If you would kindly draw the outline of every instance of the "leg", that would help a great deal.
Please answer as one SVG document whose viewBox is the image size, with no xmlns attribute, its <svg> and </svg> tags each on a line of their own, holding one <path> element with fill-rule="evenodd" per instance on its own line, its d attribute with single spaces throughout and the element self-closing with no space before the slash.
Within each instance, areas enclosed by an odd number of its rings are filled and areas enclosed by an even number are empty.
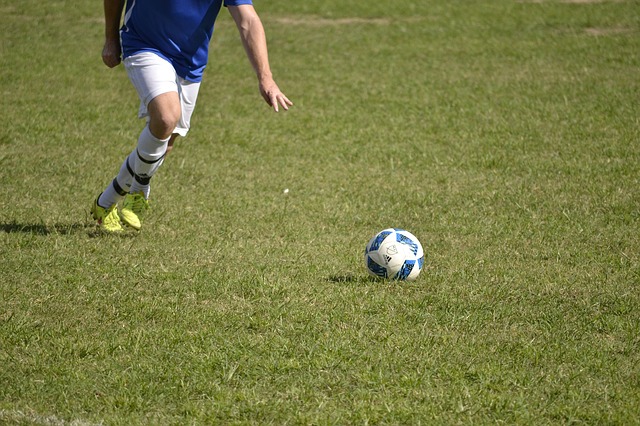
<svg viewBox="0 0 640 426">
<path fill-rule="evenodd" d="M 180 103 L 177 92 L 166 92 L 152 99 L 148 106 L 149 120 L 148 124 L 140 135 L 136 149 L 132 168 L 134 177 L 129 193 L 125 195 L 120 213 L 122 221 L 129 226 L 135 229 L 141 229 L 141 217 L 149 207 L 148 198 L 150 188 L 149 183 L 151 178 L 163 163 L 173 131 L 180 117 Z"/>
<path fill-rule="evenodd" d="M 200 83 L 190 82 L 184 79 L 177 77 L 177 93 L 172 91 L 158 96 L 152 100 L 144 111 L 144 114 L 149 116 L 149 127 L 152 134 L 159 138 L 170 134 L 166 149 L 165 156 L 171 152 L 175 142 L 179 136 L 185 136 L 189 130 L 190 126 L 190 120 L 194 110 L 199 90 Z M 131 193 L 142 193 L 147 200 L 151 191 L 147 180 L 143 183 L 134 180 L 130 190 Z M 157 167 L 163 162 L 164 157 L 160 161 Z"/>
<path fill-rule="evenodd" d="M 190 126 L 190 121 L 199 91 L 200 83 L 190 82 L 181 78 L 176 78 L 177 92 L 172 91 L 159 95 L 150 102 L 147 108 L 147 113 L 149 117 L 149 128 L 151 133 L 157 137 L 163 137 L 169 135 L 165 151 L 152 172 L 158 169 L 163 162 L 166 155 L 170 153 L 178 136 L 186 136 Z M 130 193 L 125 196 L 121 213 L 123 221 L 138 230 L 141 225 L 139 218 L 149 207 L 148 199 L 150 192 L 149 181 L 152 175 L 141 179 L 136 176 L 130 188 Z"/>
<path fill-rule="evenodd" d="M 149 180 L 161 165 L 167 150 L 170 137 L 164 137 L 166 133 L 170 135 L 179 118 L 175 118 L 175 101 L 180 109 L 176 92 L 159 95 L 150 104 L 150 118 L 149 123 L 140 134 L 136 147 L 124 161 L 117 176 L 99 197 L 97 204 L 106 209 L 122 200 L 130 191 L 136 192 L 143 191 L 147 197 Z M 135 223 L 134 227 L 138 228 L 139 224 Z M 162 135 L 158 138 L 156 134 Z"/>
<path fill-rule="evenodd" d="M 166 152 L 168 144 L 168 140 L 181 117 L 180 99 L 178 93 L 177 75 L 171 64 L 156 55 L 148 53 L 128 57 L 124 62 L 130 79 L 137 91 L 141 101 L 139 116 L 148 116 L 148 124 L 139 136 L 136 147 L 125 160 L 117 176 L 98 198 L 96 205 L 110 212 L 112 207 L 118 204 L 130 191 L 132 186 L 142 188 L 144 192 L 148 194 L 148 181 L 159 167 Z M 138 218 L 133 215 L 134 219 L 124 221 L 135 228 L 139 228 L 140 224 Z"/>
</svg>

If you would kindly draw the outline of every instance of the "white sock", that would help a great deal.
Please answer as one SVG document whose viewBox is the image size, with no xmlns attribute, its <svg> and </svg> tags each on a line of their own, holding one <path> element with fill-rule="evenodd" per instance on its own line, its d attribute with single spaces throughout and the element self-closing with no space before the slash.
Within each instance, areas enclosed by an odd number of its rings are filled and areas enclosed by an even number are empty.
<svg viewBox="0 0 640 426">
<path fill-rule="evenodd" d="M 154 136 L 146 125 L 139 137 L 136 151 L 137 153 L 134 164 L 132 164 L 134 173 L 137 181 L 144 185 L 144 180 L 151 177 L 157 170 L 161 164 L 167 149 L 169 138 L 163 139 L 159 139 Z"/>
<path fill-rule="evenodd" d="M 100 196 L 98 200 L 98 205 L 104 208 L 108 208 L 117 203 L 129 192 L 133 180 L 133 172 L 132 165 L 136 155 L 135 149 L 125 160 L 121 166 L 119 173 L 107 187 Z"/>
<path fill-rule="evenodd" d="M 142 192 L 146 200 L 149 198 L 150 188 L 150 183 L 144 184 L 139 183 L 137 180 L 134 180 L 129 191 L 131 193 L 135 193 Z"/>
</svg>

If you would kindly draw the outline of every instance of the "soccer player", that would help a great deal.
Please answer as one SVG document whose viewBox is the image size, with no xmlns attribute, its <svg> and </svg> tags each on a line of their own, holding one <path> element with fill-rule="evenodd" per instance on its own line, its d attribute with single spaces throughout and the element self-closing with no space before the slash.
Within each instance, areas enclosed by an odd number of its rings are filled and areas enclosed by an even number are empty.
<svg viewBox="0 0 640 426">
<path fill-rule="evenodd" d="M 269 65 L 266 38 L 263 26 L 250 0 L 127 0 L 125 9 L 125 0 L 104 0 L 105 28 L 105 42 L 102 54 L 103 62 L 110 68 L 117 66 L 122 60 L 128 75 L 140 98 L 139 118 L 146 117 L 147 123 L 138 138 L 136 147 L 125 159 L 116 177 L 94 201 L 91 212 L 101 228 L 109 232 L 123 231 L 122 222 L 135 229 L 141 229 L 141 214 L 148 209 L 149 181 L 158 169 L 177 138 L 187 134 L 202 78 L 208 59 L 208 52 L 216 18 L 223 4 L 229 11 L 235 22 L 249 60 L 257 76 L 261 95 L 274 111 L 287 110 L 293 104 L 281 91 L 273 78 Z"/>
</svg>

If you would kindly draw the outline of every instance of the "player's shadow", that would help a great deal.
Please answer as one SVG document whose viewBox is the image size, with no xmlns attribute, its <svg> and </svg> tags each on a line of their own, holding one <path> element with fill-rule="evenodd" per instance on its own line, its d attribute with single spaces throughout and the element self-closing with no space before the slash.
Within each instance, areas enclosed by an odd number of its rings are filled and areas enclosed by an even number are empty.
<svg viewBox="0 0 640 426">
<path fill-rule="evenodd" d="M 62 235 L 69 235 L 81 232 L 91 231 L 93 227 L 85 223 L 45 224 L 30 224 L 14 222 L 4 223 L 0 223 L 0 230 L 5 233 L 21 233 L 45 236 L 53 234 Z"/>
<path fill-rule="evenodd" d="M 15 233 L 20 233 L 44 236 L 53 235 L 73 235 L 81 233 L 85 233 L 90 237 L 116 236 L 126 238 L 135 237 L 137 233 L 129 232 L 124 232 L 116 234 L 108 233 L 96 227 L 95 223 L 66 223 L 46 224 L 42 223 L 36 224 L 27 224 L 14 221 L 6 223 L 0 223 L 0 231 L 8 234 Z"/>
</svg>

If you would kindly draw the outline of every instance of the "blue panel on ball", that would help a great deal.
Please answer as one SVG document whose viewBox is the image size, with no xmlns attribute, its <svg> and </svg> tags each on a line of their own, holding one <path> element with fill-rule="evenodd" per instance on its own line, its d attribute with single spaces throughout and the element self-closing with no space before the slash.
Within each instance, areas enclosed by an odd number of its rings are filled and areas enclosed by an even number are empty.
<svg viewBox="0 0 640 426">
<path fill-rule="evenodd" d="M 376 236 L 369 249 L 370 251 L 374 251 L 378 249 L 386 237 L 392 233 L 391 231 L 385 231 L 381 232 Z"/>
<path fill-rule="evenodd" d="M 396 235 L 397 242 L 404 244 L 410 247 L 414 255 L 417 255 L 418 251 L 418 244 L 415 242 L 410 238 L 402 234 L 398 233 Z"/>
<path fill-rule="evenodd" d="M 370 271 L 376 275 L 380 277 L 385 278 L 387 277 L 387 272 L 386 268 L 378 264 L 369 256 L 367 256 L 367 266 Z"/>
<path fill-rule="evenodd" d="M 421 270 L 423 268 L 424 260 L 424 256 L 423 256 L 418 259 L 418 265 Z"/>
<path fill-rule="evenodd" d="M 413 269 L 416 262 L 415 260 L 407 260 L 402 266 L 400 270 L 397 273 L 394 278 L 400 280 L 406 280 L 407 278 L 411 273 Z"/>
</svg>

